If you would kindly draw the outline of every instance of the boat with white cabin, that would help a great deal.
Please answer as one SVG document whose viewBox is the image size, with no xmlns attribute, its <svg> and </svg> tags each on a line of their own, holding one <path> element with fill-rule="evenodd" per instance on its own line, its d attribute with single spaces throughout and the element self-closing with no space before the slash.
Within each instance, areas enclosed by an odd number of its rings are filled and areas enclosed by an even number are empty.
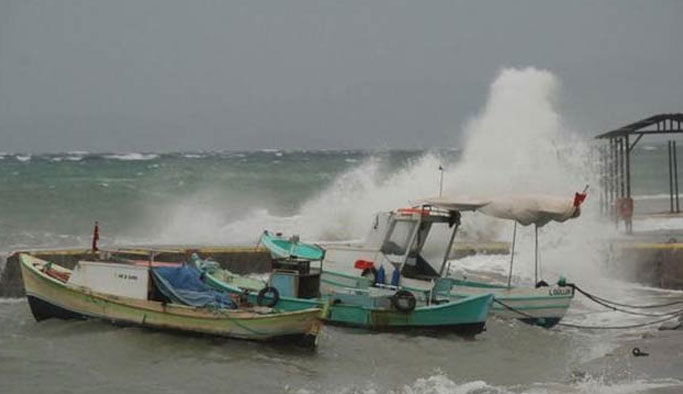
<svg viewBox="0 0 683 394">
<path fill-rule="evenodd" d="M 451 298 L 458 299 L 480 294 L 494 293 L 495 301 L 491 309 L 491 314 L 498 317 L 519 319 L 525 322 L 551 328 L 564 317 L 574 295 L 574 288 L 561 276 L 555 284 L 550 285 L 536 277 L 534 286 L 515 286 L 511 283 L 515 241 L 513 238 L 510 269 L 506 284 L 484 282 L 452 277 L 447 282 L 443 280 L 451 261 L 450 254 L 460 223 L 461 211 L 474 211 L 498 218 L 513 220 L 517 224 L 534 225 L 536 232 L 536 252 L 538 248 L 537 229 L 551 221 L 561 222 L 579 216 L 581 203 L 585 197 L 585 192 L 576 194 L 574 198 L 540 195 L 512 196 L 493 198 L 454 197 L 422 199 L 417 206 L 376 214 L 365 241 L 359 244 L 327 245 L 323 264 L 322 291 L 329 292 L 359 283 L 359 278 L 368 278 L 373 282 L 405 289 L 429 297 L 437 278 L 441 278 L 439 293 L 448 293 Z M 424 252 L 425 245 L 433 226 L 446 226 L 450 234 L 446 243 L 442 248 L 443 254 L 439 261 L 428 261 Z M 536 253 L 536 270 L 538 274 L 538 254 Z"/>
</svg>

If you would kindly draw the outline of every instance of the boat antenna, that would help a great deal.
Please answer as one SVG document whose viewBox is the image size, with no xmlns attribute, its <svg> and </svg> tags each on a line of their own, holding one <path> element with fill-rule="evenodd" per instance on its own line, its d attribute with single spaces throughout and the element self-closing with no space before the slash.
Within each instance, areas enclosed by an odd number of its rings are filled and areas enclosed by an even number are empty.
<svg viewBox="0 0 683 394">
<path fill-rule="evenodd" d="M 538 225 L 534 223 L 535 235 L 535 285 L 538 284 L 539 260 L 538 262 Z"/>
<path fill-rule="evenodd" d="M 440 176 L 439 193 L 438 197 L 442 197 L 443 181 L 443 177 L 445 169 L 442 165 L 439 165 L 438 169 L 440 172 Z"/>
<path fill-rule="evenodd" d="M 513 266 L 515 248 L 516 240 L 516 235 L 517 221 L 513 221 L 513 235 L 511 247 L 510 260 L 509 273 L 507 286 L 509 290 L 511 287 L 511 282 Z"/>
</svg>

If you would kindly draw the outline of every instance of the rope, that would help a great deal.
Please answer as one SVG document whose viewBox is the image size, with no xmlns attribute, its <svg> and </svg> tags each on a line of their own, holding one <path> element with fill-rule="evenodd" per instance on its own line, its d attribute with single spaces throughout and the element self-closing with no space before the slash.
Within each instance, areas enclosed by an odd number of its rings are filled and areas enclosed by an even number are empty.
<svg viewBox="0 0 683 394">
<path fill-rule="evenodd" d="M 666 313 L 649 313 L 632 311 L 618 308 L 608 303 L 609 301 L 593 295 L 582 290 L 574 286 L 579 292 L 592 301 L 611 310 L 623 313 L 640 316 L 653 317 L 657 317 L 672 316 L 680 314 L 683 312 L 683 309 L 670 312 Z"/>
<path fill-rule="evenodd" d="M 683 315 L 683 311 L 679 311 L 675 314 L 665 318 L 653 321 L 638 324 L 619 326 L 589 326 L 559 322 L 558 321 L 557 325 L 571 328 L 584 329 L 627 329 L 644 327 L 664 322 Z M 527 318 L 538 319 L 538 317 L 531 315 L 510 306 L 495 298 L 494 301 L 504 307 L 504 308 L 516 313 Z"/>
<path fill-rule="evenodd" d="M 575 289 L 584 295 L 592 299 L 596 299 L 601 301 L 607 303 L 617 306 L 638 309 L 644 309 L 657 308 L 683 304 L 683 300 L 666 303 L 661 304 L 639 305 L 634 305 L 624 304 L 609 300 L 590 293 L 582 289 L 576 285 L 572 285 Z"/>
</svg>

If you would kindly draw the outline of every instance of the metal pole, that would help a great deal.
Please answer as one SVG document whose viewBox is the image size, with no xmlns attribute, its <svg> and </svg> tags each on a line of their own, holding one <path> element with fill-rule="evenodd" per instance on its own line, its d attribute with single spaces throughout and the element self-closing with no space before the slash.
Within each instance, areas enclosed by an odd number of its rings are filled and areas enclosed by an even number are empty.
<svg viewBox="0 0 683 394">
<path fill-rule="evenodd" d="M 624 165 L 625 163 L 624 142 L 623 138 L 619 138 L 619 148 L 620 166 L 619 170 L 620 188 L 620 197 L 624 197 L 626 193 L 625 192 L 625 170 Z"/>
<path fill-rule="evenodd" d="M 619 164 L 617 160 L 617 140 L 614 138 L 610 138 L 610 154 L 611 158 L 610 167 L 610 194 L 611 196 L 610 203 L 612 210 L 612 218 L 615 223 L 619 223 L 617 219 L 616 211 L 616 207 L 613 202 L 617 199 L 617 169 Z"/>
<path fill-rule="evenodd" d="M 601 189 L 600 200 L 600 206 L 601 214 L 606 214 L 607 200 L 606 175 L 606 146 L 602 142 L 599 149 L 600 159 L 600 185 Z"/>
<path fill-rule="evenodd" d="M 514 255 L 516 240 L 516 233 L 517 223 L 518 222 L 514 221 L 512 244 L 511 246 L 510 265 L 509 269 L 508 282 L 507 286 L 509 290 L 511 287 L 511 283 L 512 273 L 513 267 Z"/>
<path fill-rule="evenodd" d="M 631 183 L 630 160 L 630 146 L 629 137 L 627 134 L 624 139 L 625 147 L 624 151 L 625 157 L 626 170 L 625 174 L 626 182 L 626 198 L 631 199 Z M 625 222 L 625 229 L 627 234 L 632 234 L 632 217 L 630 216 L 624 218 Z"/>
<path fill-rule="evenodd" d="M 439 193 L 439 197 L 443 196 L 442 195 L 443 178 L 444 168 L 440 165 L 439 164 L 440 178 Z"/>
<path fill-rule="evenodd" d="M 625 148 L 626 170 L 626 197 L 630 198 L 631 196 L 631 184 L 630 161 L 630 148 L 629 137 L 627 134 L 625 137 Z"/>
<path fill-rule="evenodd" d="M 439 271 L 439 277 L 443 277 L 443 275 L 450 253 L 454 240 L 455 237 L 460 224 L 459 220 L 457 221 L 455 225 L 452 233 L 444 256 L 443 259 L 441 267 Z"/>
<path fill-rule="evenodd" d="M 671 153 L 671 141 L 667 141 L 667 146 L 669 149 L 669 197 L 670 209 L 673 214 L 674 208 L 674 188 L 673 169 L 673 165 Z"/>
<path fill-rule="evenodd" d="M 421 211 L 424 210 L 424 206 L 420 206 L 420 211 L 416 226 L 411 235 L 404 254 L 398 267 L 394 265 L 394 269 L 398 269 L 402 273 L 403 268 L 406 263 L 411 251 L 413 245 L 416 241 L 417 236 L 419 232 L 422 221 L 423 216 Z"/>
<path fill-rule="evenodd" d="M 678 179 L 677 164 L 677 157 L 676 140 L 672 141 L 673 153 L 673 158 L 674 178 L 675 194 L 676 208 L 676 212 L 680 214 L 679 197 Z"/>
<path fill-rule="evenodd" d="M 535 285 L 538 284 L 538 271 L 539 267 L 538 260 L 538 227 L 535 223 L 534 227 L 535 231 Z"/>
</svg>

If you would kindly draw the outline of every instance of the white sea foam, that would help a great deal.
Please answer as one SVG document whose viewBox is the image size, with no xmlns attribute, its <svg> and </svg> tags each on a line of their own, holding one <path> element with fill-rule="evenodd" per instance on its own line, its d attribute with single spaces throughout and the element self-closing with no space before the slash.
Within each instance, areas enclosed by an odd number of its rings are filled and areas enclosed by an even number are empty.
<svg viewBox="0 0 683 394">
<path fill-rule="evenodd" d="M 673 230 L 679 230 L 683 229 L 683 218 L 679 217 L 658 217 L 656 218 L 637 218 L 633 220 L 633 227 L 634 231 L 650 231 Z"/>
<path fill-rule="evenodd" d="M 637 201 L 640 200 L 662 200 L 666 199 L 667 201 L 670 197 L 670 194 L 660 193 L 662 194 L 644 195 L 637 195 L 633 196 L 633 199 Z M 680 195 L 679 196 L 683 197 L 683 195 L 678 194 Z"/>
<path fill-rule="evenodd" d="M 187 153 L 182 155 L 184 156 L 182 157 L 189 159 L 200 159 L 205 157 L 205 155 L 198 154 L 194 153 Z"/>
<path fill-rule="evenodd" d="M 125 153 L 121 154 L 115 154 L 105 155 L 104 157 L 108 159 L 116 160 L 129 161 L 138 161 L 153 160 L 159 158 L 159 154 L 145 153 Z"/>
<path fill-rule="evenodd" d="M 26 298 L 1 298 L 0 296 L 0 304 L 15 304 L 22 303 L 26 301 Z"/>
<path fill-rule="evenodd" d="M 454 381 L 444 374 L 438 374 L 425 378 L 420 378 L 410 385 L 406 385 L 397 390 L 379 388 L 373 384 L 367 384 L 363 387 L 345 387 L 327 392 L 337 394 L 359 393 L 368 394 L 398 393 L 405 394 L 551 394 L 555 393 L 570 394 L 627 394 L 644 393 L 650 391 L 656 391 L 660 389 L 683 389 L 683 382 L 677 379 L 637 379 L 614 382 L 608 382 L 601 378 L 588 378 L 579 382 L 567 383 L 536 383 L 521 385 L 512 385 L 508 386 L 492 384 L 482 380 L 464 381 Z M 314 392 L 306 389 L 301 389 L 293 392 L 300 394 L 308 394 Z"/>
<path fill-rule="evenodd" d="M 21 162 L 27 162 L 31 160 L 32 156 L 28 154 L 26 155 L 17 155 L 15 156 L 16 160 L 20 161 Z"/>
</svg>

